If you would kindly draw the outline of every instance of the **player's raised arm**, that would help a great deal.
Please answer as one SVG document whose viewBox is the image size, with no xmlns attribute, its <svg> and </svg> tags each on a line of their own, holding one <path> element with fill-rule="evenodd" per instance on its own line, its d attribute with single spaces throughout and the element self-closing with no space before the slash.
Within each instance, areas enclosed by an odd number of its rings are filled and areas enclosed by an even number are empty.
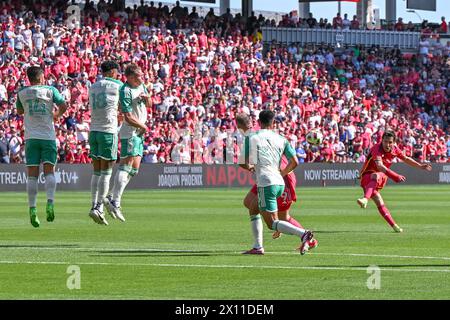
<svg viewBox="0 0 450 320">
<path fill-rule="evenodd" d="M 413 167 L 429 171 L 433 170 L 431 164 L 425 164 L 427 163 L 422 164 L 409 157 L 405 157 L 402 161 L 409 165 Z"/>
</svg>

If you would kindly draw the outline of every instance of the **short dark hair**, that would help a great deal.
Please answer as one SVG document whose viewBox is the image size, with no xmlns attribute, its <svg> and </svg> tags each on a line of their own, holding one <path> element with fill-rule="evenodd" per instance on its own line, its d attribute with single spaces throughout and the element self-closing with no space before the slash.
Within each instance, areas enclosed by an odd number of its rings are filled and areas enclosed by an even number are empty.
<svg viewBox="0 0 450 320">
<path fill-rule="evenodd" d="M 391 136 L 394 140 L 395 143 L 396 139 L 396 135 L 394 131 L 392 130 L 386 130 L 383 134 L 382 139 L 389 138 L 391 138 Z"/>
<path fill-rule="evenodd" d="M 101 69 L 103 73 L 106 73 L 112 70 L 117 69 L 118 71 L 119 67 L 119 66 L 115 61 L 109 60 L 105 61 L 101 64 Z"/>
<path fill-rule="evenodd" d="M 44 72 L 42 68 L 38 66 L 32 66 L 27 69 L 27 76 L 30 82 L 38 82 L 41 75 L 45 73 Z"/>
<path fill-rule="evenodd" d="M 137 64 L 132 63 L 127 66 L 125 70 L 125 76 L 128 77 L 137 73 L 140 68 Z"/>
<path fill-rule="evenodd" d="M 273 111 L 269 110 L 264 110 L 259 113 L 259 120 L 262 125 L 266 126 L 270 126 L 273 122 L 275 115 Z"/>
</svg>

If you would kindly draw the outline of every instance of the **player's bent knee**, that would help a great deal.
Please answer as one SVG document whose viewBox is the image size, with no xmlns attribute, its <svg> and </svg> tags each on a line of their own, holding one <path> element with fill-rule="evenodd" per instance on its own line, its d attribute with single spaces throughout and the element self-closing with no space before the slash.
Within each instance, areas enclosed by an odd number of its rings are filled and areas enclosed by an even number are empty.
<svg viewBox="0 0 450 320">
<path fill-rule="evenodd" d="M 288 221 L 290 219 L 290 215 L 289 215 L 288 211 L 279 211 L 278 214 L 279 220 Z"/>
</svg>

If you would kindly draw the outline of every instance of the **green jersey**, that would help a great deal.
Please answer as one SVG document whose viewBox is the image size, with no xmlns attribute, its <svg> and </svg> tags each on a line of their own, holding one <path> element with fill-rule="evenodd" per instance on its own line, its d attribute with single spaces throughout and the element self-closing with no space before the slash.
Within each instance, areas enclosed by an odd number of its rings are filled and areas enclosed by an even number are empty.
<svg viewBox="0 0 450 320">
<path fill-rule="evenodd" d="M 17 109 L 24 111 L 24 116 L 25 140 L 30 139 L 55 140 L 56 138 L 53 119 L 53 104 L 61 105 L 65 102 L 64 97 L 59 93 L 57 89 L 51 86 L 40 85 L 31 86 L 25 87 L 18 92 L 18 96 L 16 104 Z"/>
<path fill-rule="evenodd" d="M 119 96 L 119 90 L 123 83 L 118 80 L 107 77 L 98 81 L 91 86 L 89 90 L 89 105 L 91 112 L 91 121 L 90 130 L 99 132 L 112 133 L 116 134 L 118 130 L 118 123 L 117 119 Z"/>
<path fill-rule="evenodd" d="M 295 151 L 286 139 L 271 130 L 262 129 L 249 137 L 247 141 L 248 146 L 245 146 L 245 156 L 249 158 L 249 163 L 255 166 L 256 181 L 258 187 L 265 187 L 275 185 L 285 185 L 284 180 L 280 172 L 281 159 L 283 154 L 290 160 L 295 155 Z"/>
<path fill-rule="evenodd" d="M 129 112 L 137 118 L 139 119 L 139 121 L 145 124 L 147 120 L 147 111 L 144 99 L 140 97 L 142 93 L 143 94 L 148 94 L 146 87 L 142 84 L 136 88 L 130 87 L 128 83 L 125 83 L 120 89 L 120 99 L 121 111 L 125 113 Z M 120 130 L 120 139 L 128 139 L 136 135 L 138 128 L 129 125 L 125 120 Z"/>
</svg>

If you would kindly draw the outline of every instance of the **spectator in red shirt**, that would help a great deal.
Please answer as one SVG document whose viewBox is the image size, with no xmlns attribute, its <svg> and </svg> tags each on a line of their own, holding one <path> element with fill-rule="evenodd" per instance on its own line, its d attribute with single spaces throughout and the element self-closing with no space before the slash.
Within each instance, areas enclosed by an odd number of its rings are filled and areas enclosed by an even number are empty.
<svg viewBox="0 0 450 320">
<path fill-rule="evenodd" d="M 439 32 L 444 33 L 448 33 L 448 25 L 445 19 L 445 17 L 441 17 L 441 22 Z"/>
</svg>

